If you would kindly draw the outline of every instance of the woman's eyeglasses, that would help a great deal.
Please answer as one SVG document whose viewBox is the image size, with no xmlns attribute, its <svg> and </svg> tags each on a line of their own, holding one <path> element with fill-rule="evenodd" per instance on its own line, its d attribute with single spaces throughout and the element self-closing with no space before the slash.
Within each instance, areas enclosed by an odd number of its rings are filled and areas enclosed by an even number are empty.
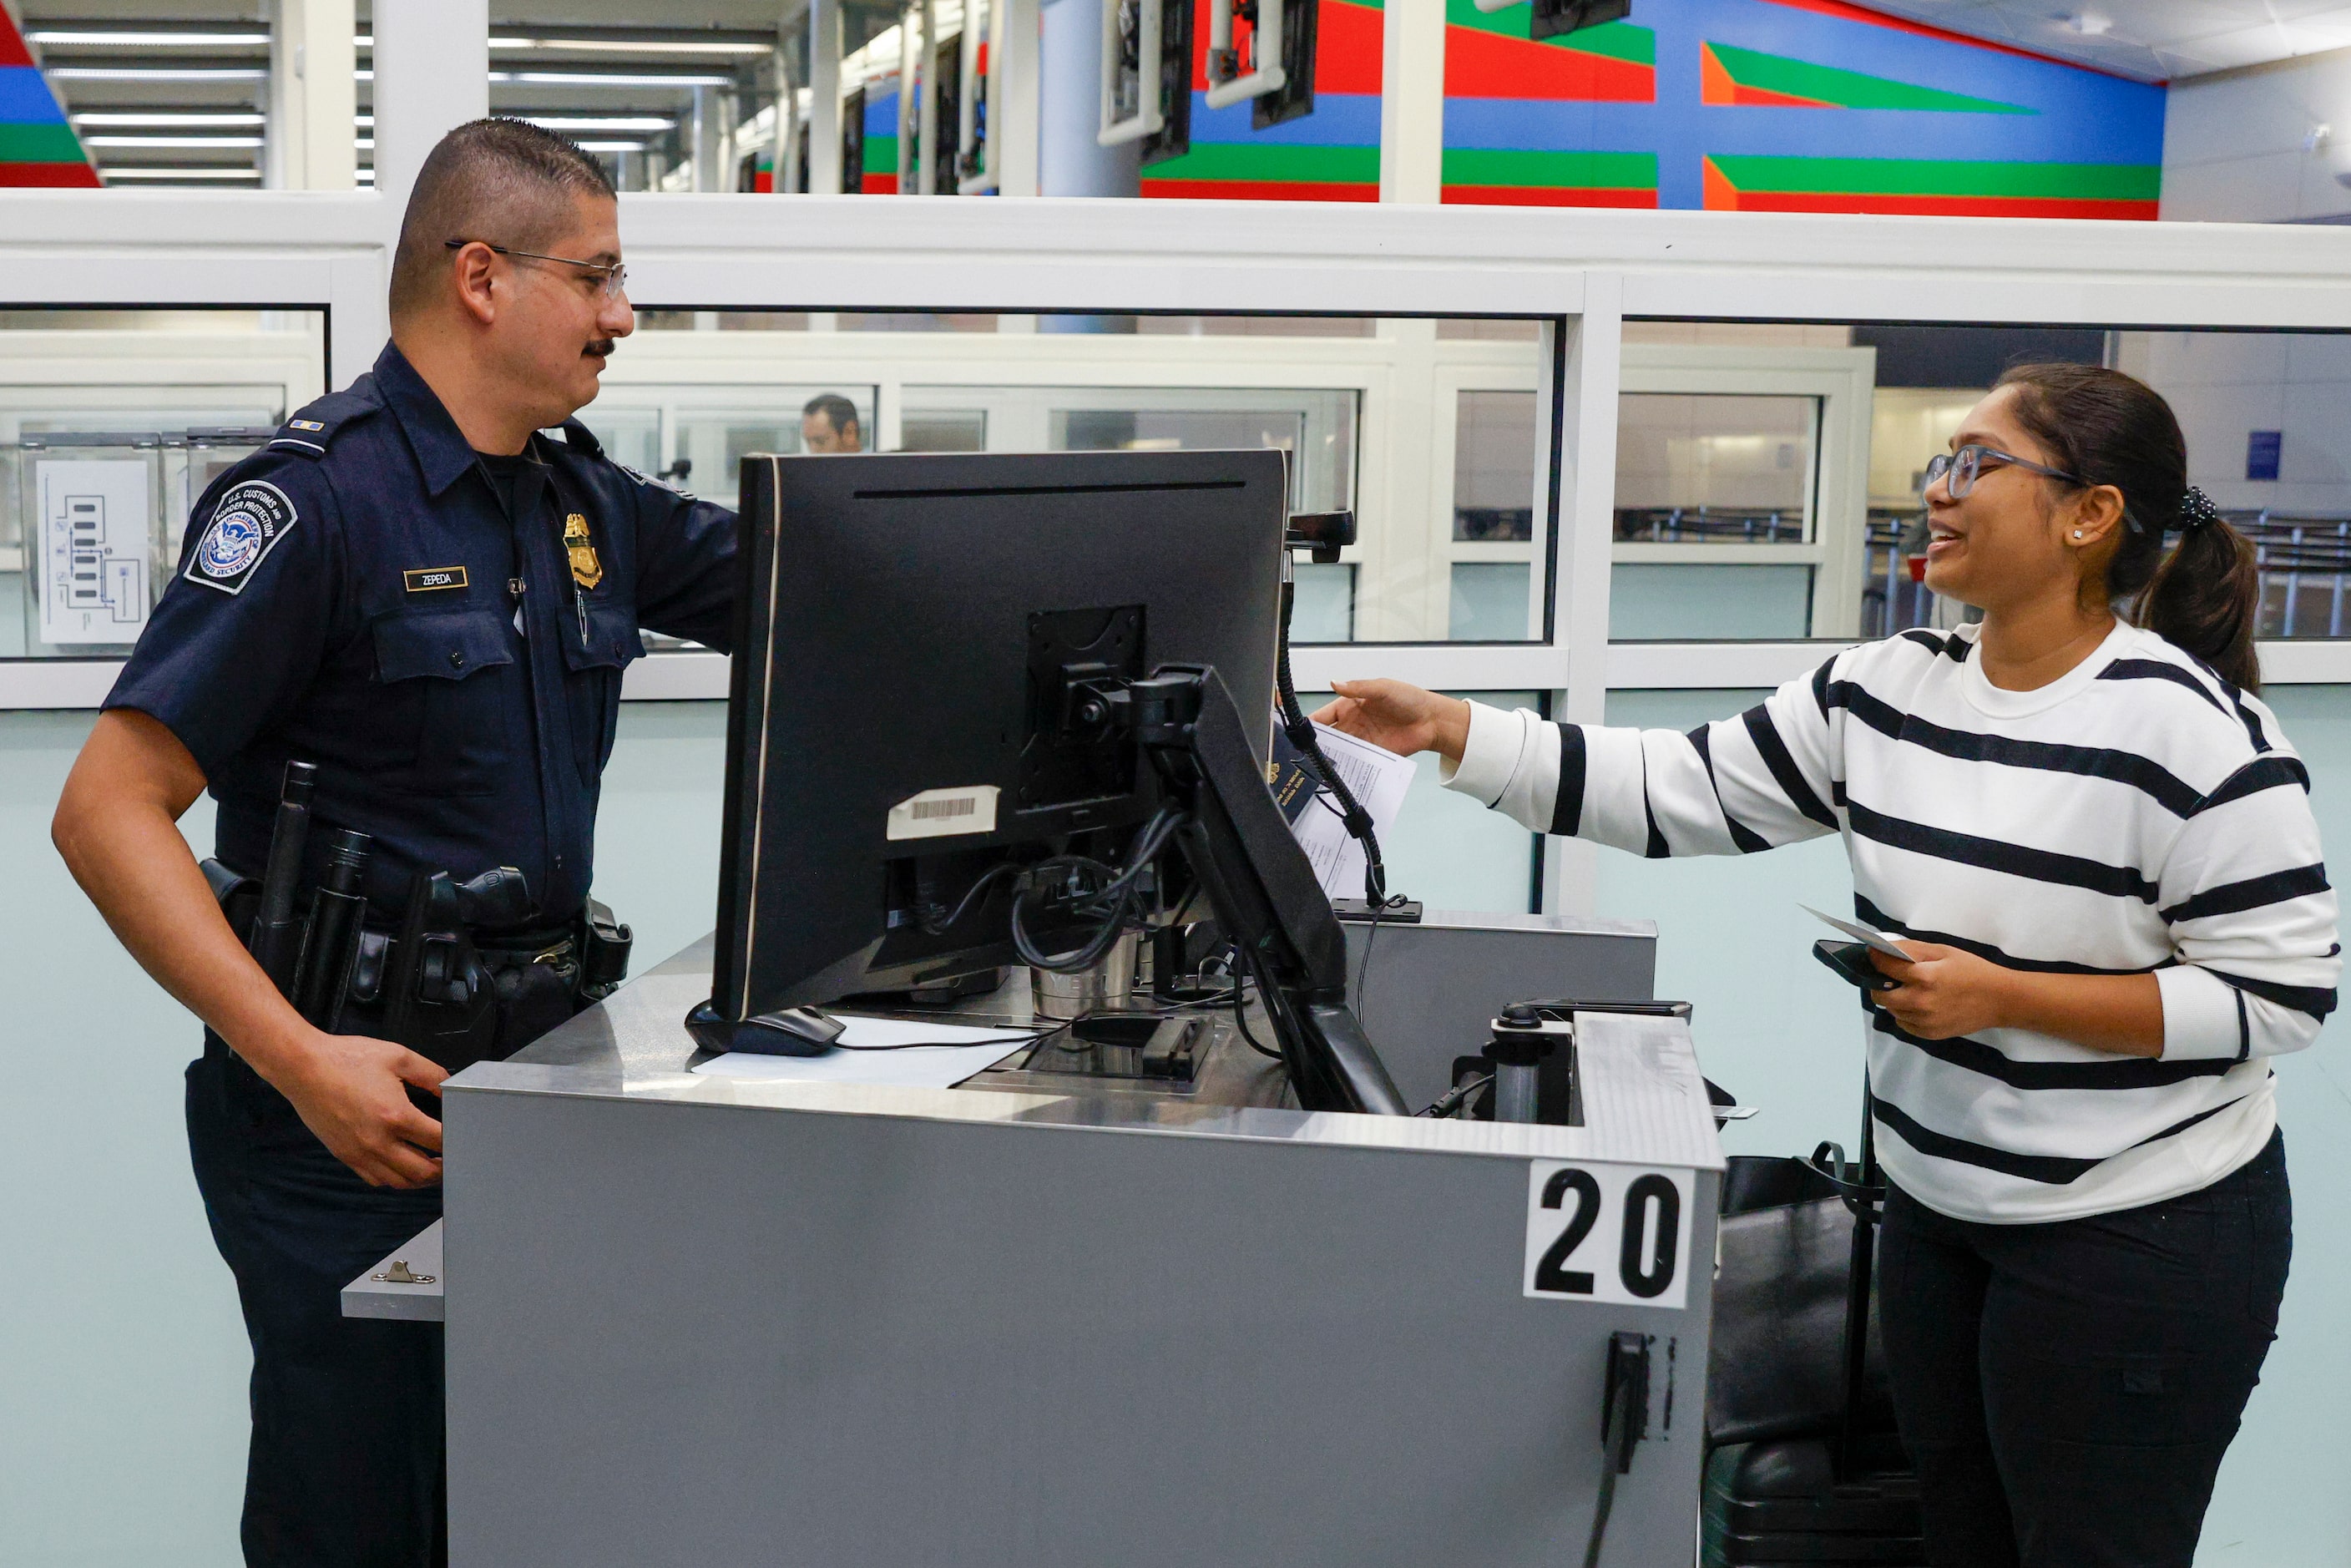
<svg viewBox="0 0 2351 1568">
<path fill-rule="evenodd" d="M 620 263 L 605 264 L 515 250 L 488 242 L 452 238 L 444 242 L 445 247 L 455 251 L 467 245 L 480 243 L 495 254 L 511 258 L 535 259 L 576 267 L 592 276 L 599 281 L 601 294 L 605 298 L 618 298 L 625 290 L 626 267 Z"/>
<path fill-rule="evenodd" d="M 1968 444 L 1952 453 L 1938 454 L 1930 459 L 1925 470 L 1922 492 L 1948 476 L 1947 493 L 1954 500 L 1963 498 L 1971 492 L 1985 466 L 2011 465 L 2086 487 L 2089 482 L 2069 473 L 2026 460 L 1981 444 Z"/>
</svg>

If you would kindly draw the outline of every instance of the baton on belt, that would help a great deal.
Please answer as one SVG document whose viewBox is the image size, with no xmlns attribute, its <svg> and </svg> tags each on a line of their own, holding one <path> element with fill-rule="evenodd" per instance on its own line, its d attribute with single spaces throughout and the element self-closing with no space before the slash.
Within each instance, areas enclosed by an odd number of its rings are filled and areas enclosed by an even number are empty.
<svg viewBox="0 0 2351 1568">
<path fill-rule="evenodd" d="M 291 998 L 304 931 L 294 912 L 296 889 L 301 875 L 310 821 L 310 804 L 317 771 L 314 764 L 297 760 L 287 762 L 263 877 L 260 904 L 248 943 L 250 952 L 280 993 Z"/>
</svg>

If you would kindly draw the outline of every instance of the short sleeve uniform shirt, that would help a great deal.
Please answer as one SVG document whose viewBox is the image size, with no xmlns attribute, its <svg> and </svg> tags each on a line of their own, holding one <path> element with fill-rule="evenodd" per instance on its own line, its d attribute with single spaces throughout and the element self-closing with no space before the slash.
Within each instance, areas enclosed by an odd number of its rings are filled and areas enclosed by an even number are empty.
<svg viewBox="0 0 2351 1568">
<path fill-rule="evenodd" d="M 316 764 L 315 822 L 371 835 L 369 898 L 387 914 L 402 907 L 413 872 L 446 870 L 461 880 L 502 863 L 524 870 L 540 923 L 569 918 L 589 893 L 600 776 L 613 747 L 623 667 L 643 653 L 640 627 L 726 649 L 733 624 L 736 517 L 611 462 L 579 422 L 535 435 L 527 453 L 495 476 L 399 350 L 387 345 L 371 374 L 298 412 L 263 450 L 216 480 L 195 507 L 179 566 L 105 706 L 141 710 L 166 726 L 195 758 L 217 802 L 217 856 L 235 871 L 261 873 L 284 768 L 290 758 Z M 319 870 L 326 835 L 313 828 L 310 874 Z"/>
</svg>

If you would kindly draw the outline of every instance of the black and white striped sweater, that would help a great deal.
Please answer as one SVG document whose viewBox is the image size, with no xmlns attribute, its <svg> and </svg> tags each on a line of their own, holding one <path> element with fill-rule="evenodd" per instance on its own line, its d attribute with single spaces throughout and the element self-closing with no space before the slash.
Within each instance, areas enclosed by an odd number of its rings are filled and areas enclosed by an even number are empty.
<svg viewBox="0 0 2351 1568">
<path fill-rule="evenodd" d="M 1842 653 L 1746 713 L 1687 733 L 1569 726 L 1474 705 L 1468 748 L 1449 784 L 1533 827 L 1649 855 L 1746 852 L 1841 832 L 1852 862 L 1858 919 L 1906 937 L 1963 948 L 2011 967 L 2070 974 L 2156 973 L 2166 1040 L 2158 1059 L 2124 1057 L 2018 1029 L 1941 1040 L 1916 1039 L 1874 1010 L 1867 1041 L 1882 1162 L 1894 1180 L 1923 1203 L 1959 1218 L 1994 1222 L 2052 1221 L 2135 1207 L 2205 1186 L 2259 1153 L 2275 1126 L 2269 1057 L 2307 1047 L 2336 999 L 2336 900 L 2325 878 L 2304 768 L 2269 710 L 2153 632 L 2120 624 L 2092 656 L 2060 680 L 2029 693 L 1997 689 L 1983 676 L 1971 626 L 1948 636 L 1917 631 Z M 1792 939 L 1789 962 L 1810 962 Z"/>
</svg>

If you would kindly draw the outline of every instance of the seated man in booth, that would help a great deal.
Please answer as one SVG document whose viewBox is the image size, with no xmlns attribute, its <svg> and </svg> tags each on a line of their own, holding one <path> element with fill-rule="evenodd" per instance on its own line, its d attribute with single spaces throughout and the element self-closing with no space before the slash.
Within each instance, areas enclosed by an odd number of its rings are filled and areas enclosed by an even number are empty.
<svg viewBox="0 0 2351 1568">
<path fill-rule="evenodd" d="M 856 454 L 865 450 L 856 407 L 846 396 L 827 392 L 811 399 L 804 407 L 801 427 L 804 452 L 814 455 Z"/>
</svg>

